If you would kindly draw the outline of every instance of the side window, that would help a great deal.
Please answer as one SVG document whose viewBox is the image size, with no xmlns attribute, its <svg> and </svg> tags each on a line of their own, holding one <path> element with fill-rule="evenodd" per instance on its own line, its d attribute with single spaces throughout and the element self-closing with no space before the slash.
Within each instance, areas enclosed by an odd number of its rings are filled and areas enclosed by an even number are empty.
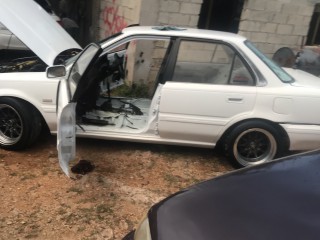
<svg viewBox="0 0 320 240">
<path fill-rule="evenodd" d="M 252 77 L 252 76 L 247 68 L 243 63 L 239 56 L 236 56 L 234 62 L 234 67 L 233 65 L 230 81 L 229 83 L 233 85 L 239 85 L 250 86 L 254 85 L 254 81 Z"/>
<path fill-rule="evenodd" d="M 190 41 L 182 41 L 180 45 L 176 63 L 173 75 L 172 81 L 181 82 L 228 85 L 226 84 L 239 85 L 253 85 L 254 81 L 250 73 L 242 61 L 237 55 L 234 50 L 225 44 Z"/>
</svg>

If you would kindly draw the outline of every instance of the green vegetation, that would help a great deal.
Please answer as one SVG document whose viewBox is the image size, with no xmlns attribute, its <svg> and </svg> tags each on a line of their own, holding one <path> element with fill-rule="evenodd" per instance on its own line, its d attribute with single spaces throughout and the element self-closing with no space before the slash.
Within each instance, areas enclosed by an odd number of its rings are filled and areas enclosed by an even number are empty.
<svg viewBox="0 0 320 240">
<path fill-rule="evenodd" d="M 131 87 L 126 85 L 119 86 L 119 87 L 113 90 L 112 91 L 112 96 L 130 97 L 143 98 L 148 98 L 149 96 L 149 90 L 147 85 L 145 84 L 133 84 Z"/>
</svg>

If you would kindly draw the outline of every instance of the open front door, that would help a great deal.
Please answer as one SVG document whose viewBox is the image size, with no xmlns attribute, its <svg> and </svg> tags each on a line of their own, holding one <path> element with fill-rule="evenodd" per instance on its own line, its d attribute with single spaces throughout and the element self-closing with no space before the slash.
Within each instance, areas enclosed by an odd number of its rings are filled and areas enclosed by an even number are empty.
<svg viewBox="0 0 320 240">
<path fill-rule="evenodd" d="M 101 48 L 95 44 L 91 44 L 83 51 L 72 67 L 67 79 L 61 79 L 58 90 L 57 109 L 58 114 L 57 119 L 58 124 L 57 143 L 59 162 L 60 165 L 65 174 L 70 177 L 69 162 L 75 158 L 76 140 L 75 142 L 76 130 L 76 107 L 77 99 L 83 94 L 85 94 L 86 90 L 90 87 L 94 80 L 93 78 L 89 76 L 90 70 L 94 64 L 97 57 L 101 53 Z"/>
<path fill-rule="evenodd" d="M 75 111 L 76 103 L 73 102 L 69 103 L 69 98 L 67 90 L 67 80 L 62 80 L 59 85 L 58 102 L 57 101 L 58 107 L 58 122 L 57 143 L 58 155 L 60 167 L 67 176 L 70 177 L 69 170 L 69 162 L 75 158 L 75 146 L 76 148 L 75 139 L 75 120 L 76 116 L 75 115 Z"/>
</svg>

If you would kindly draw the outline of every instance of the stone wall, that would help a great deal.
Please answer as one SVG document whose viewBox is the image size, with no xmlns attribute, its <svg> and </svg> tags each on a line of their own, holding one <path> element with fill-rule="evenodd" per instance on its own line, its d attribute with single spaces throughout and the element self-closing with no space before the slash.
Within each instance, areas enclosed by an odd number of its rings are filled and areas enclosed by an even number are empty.
<svg viewBox="0 0 320 240">
<path fill-rule="evenodd" d="M 202 3 L 202 0 L 178 0 L 174 1 L 170 0 L 160 0 L 159 16 L 158 21 L 158 25 L 170 25 L 190 27 L 197 27 L 199 16 L 200 11 Z M 149 1 L 145 0 L 143 1 Z"/>
<path fill-rule="evenodd" d="M 128 25 L 132 24 L 151 25 L 170 25 L 190 27 L 197 27 L 202 0 L 178 0 L 174 1 L 170 0 L 101 0 L 100 8 L 99 35 L 100 39 L 104 38 L 119 31 Z"/>
<path fill-rule="evenodd" d="M 310 22 L 314 7 L 314 1 L 288 0 L 247 0 L 244 6 L 238 33 L 246 37 L 256 44 L 258 48 L 268 55 L 270 56 L 281 47 L 289 47 L 298 50 L 305 42 L 305 38 L 308 32 Z"/>
<path fill-rule="evenodd" d="M 320 2 L 320 0 L 271 0 L 267 1 L 263 0 L 246 0 L 243 9 L 239 29 L 239 34 L 244 36 L 253 42 L 265 53 L 270 56 L 281 47 L 285 46 L 295 49 L 299 49 L 305 42 L 314 8 L 315 3 Z M 128 25 L 138 23 L 142 25 L 171 25 L 189 27 L 197 27 L 201 6 L 203 0 L 101 0 L 100 8 L 99 35 L 99 40 L 121 30 Z"/>
</svg>

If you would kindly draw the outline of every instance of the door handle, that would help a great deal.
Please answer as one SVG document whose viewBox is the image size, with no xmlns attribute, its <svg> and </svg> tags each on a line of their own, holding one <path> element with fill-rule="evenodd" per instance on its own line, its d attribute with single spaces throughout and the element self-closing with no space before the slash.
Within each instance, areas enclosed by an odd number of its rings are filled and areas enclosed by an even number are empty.
<svg viewBox="0 0 320 240">
<path fill-rule="evenodd" d="M 243 98 L 228 98 L 228 102 L 242 102 L 243 100 Z"/>
<path fill-rule="evenodd" d="M 231 103 L 242 103 L 243 102 L 243 98 L 242 97 L 236 98 L 238 97 L 230 97 L 229 99 L 228 97 L 228 102 Z"/>
</svg>

